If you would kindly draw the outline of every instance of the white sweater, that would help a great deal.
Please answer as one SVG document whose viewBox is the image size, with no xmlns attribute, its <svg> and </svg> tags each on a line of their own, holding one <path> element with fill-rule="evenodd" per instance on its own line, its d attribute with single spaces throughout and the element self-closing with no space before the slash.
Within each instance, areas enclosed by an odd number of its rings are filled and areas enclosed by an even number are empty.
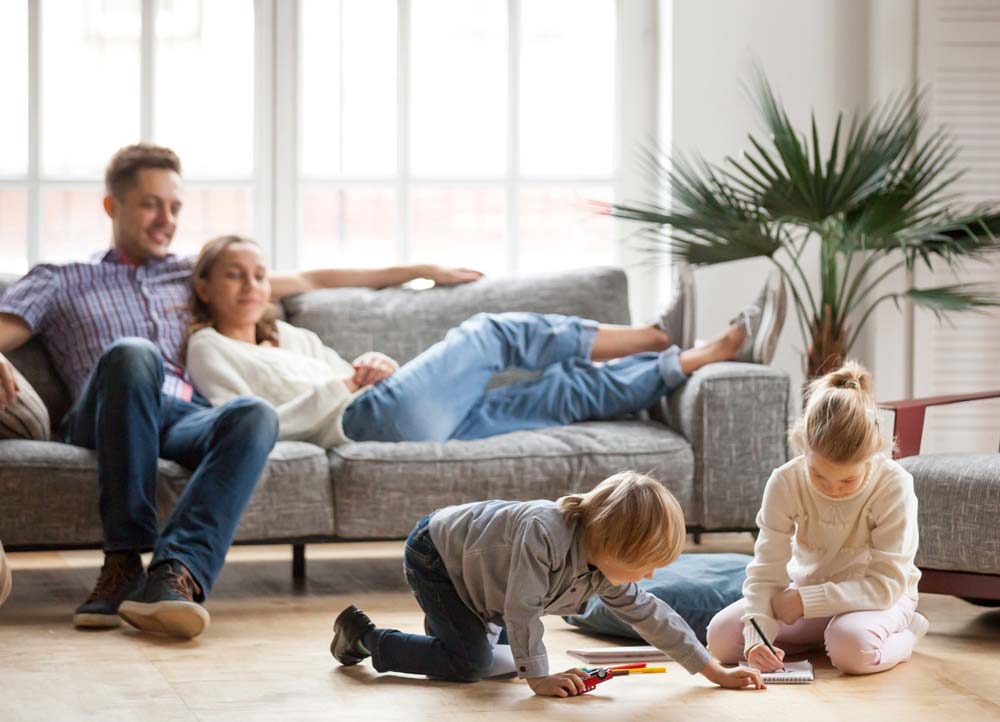
<svg viewBox="0 0 1000 722">
<path fill-rule="evenodd" d="M 823 494 L 808 479 L 808 465 L 803 455 L 795 458 L 773 472 L 765 487 L 762 505 L 756 520 L 760 531 L 743 588 L 746 607 L 744 626 L 745 652 L 761 641 L 749 621 L 753 617 L 772 642 L 780 629 L 770 606 L 772 596 L 786 588 L 791 578 L 801 594 L 805 618 L 827 617 L 852 611 L 888 609 L 905 594 L 916 601 L 920 573 L 913 562 L 918 545 L 917 504 L 911 475 L 893 460 L 879 454 L 871 460 L 864 482 L 852 495 L 836 499 Z"/>
<path fill-rule="evenodd" d="M 353 367 L 333 350 L 325 346 L 315 333 L 278 321 L 278 346 L 258 346 L 224 336 L 212 328 L 201 329 L 189 338 L 187 353 L 187 369 L 198 390 L 215 406 L 241 395 L 255 395 L 271 403 L 277 409 L 279 421 L 279 439 L 307 441 L 327 449 L 346 442 L 341 418 L 348 404 L 368 387 L 351 394 L 344 382 L 355 374 Z"/>
</svg>

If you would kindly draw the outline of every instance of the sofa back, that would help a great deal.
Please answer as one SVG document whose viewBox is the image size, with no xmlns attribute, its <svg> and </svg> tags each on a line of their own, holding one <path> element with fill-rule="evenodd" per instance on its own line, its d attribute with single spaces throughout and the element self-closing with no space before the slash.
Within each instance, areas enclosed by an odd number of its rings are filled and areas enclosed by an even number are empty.
<svg viewBox="0 0 1000 722">
<path fill-rule="evenodd" d="M 492 278 L 487 277 L 468 285 L 417 290 L 395 287 L 377 290 L 356 288 L 317 290 L 287 299 L 284 304 L 289 322 L 314 331 L 329 346 L 349 360 L 369 350 L 378 350 L 403 364 L 443 338 L 447 331 L 476 313 L 514 311 L 575 315 L 613 324 L 629 324 L 627 277 L 620 268 L 592 267 L 556 273 Z"/>
<path fill-rule="evenodd" d="M 443 337 L 447 330 L 477 312 L 527 311 L 576 315 L 614 324 L 629 324 L 627 280 L 621 268 L 596 267 L 549 274 L 488 278 L 463 286 L 435 288 L 419 291 L 397 287 L 378 290 L 351 288 L 312 291 L 285 300 L 283 309 L 290 323 L 311 329 L 348 360 L 368 350 L 379 350 L 403 364 Z M 5 355 L 32 385 L 46 404 L 55 428 L 71 404 L 71 400 L 44 347 L 36 337 L 27 344 Z M 18 276 L 0 274 L 0 296 Z"/>
</svg>

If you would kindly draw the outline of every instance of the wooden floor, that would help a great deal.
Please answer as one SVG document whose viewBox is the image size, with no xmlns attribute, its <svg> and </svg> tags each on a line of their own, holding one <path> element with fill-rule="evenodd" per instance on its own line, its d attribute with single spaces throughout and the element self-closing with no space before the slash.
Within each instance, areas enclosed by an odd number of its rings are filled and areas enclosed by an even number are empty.
<svg viewBox="0 0 1000 722">
<path fill-rule="evenodd" d="M 358 603 L 380 624 L 419 632 L 422 618 L 400 571 L 401 543 L 375 543 L 309 546 L 308 582 L 298 590 L 291 581 L 289 547 L 235 548 L 209 602 L 213 626 L 198 640 L 185 642 L 121 631 L 76 632 L 69 623 L 72 609 L 86 596 L 95 578 L 101 555 L 91 552 L 13 554 L 14 594 L 0 612 L 0 721 L 23 720 L 371 720 L 682 720 L 686 722 L 814 720 L 948 721 L 1000 719 L 1000 611 L 979 608 L 953 598 L 925 594 L 919 608 L 931 619 L 931 630 L 909 662 L 889 672 L 866 677 L 843 677 L 819 655 L 812 657 L 819 678 L 813 685 L 774 687 L 762 692 L 721 690 L 669 663 L 669 674 L 617 679 L 584 696 L 565 700 L 534 697 L 521 681 L 487 681 L 472 685 L 445 683 L 401 675 L 377 675 L 367 663 L 351 669 L 339 668 L 328 653 L 333 615 L 349 603 Z M 564 650 L 576 645 L 604 643 L 581 635 L 557 618 L 546 618 L 546 641 L 554 669 L 574 666 Z M 699 551 L 750 551 L 749 535 L 706 535 Z"/>
</svg>

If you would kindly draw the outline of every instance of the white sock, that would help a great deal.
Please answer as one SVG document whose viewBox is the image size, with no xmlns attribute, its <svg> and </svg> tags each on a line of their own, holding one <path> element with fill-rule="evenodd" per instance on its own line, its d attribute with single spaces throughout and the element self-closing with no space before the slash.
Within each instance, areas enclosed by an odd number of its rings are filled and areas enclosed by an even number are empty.
<svg viewBox="0 0 1000 722">
<path fill-rule="evenodd" d="M 508 677 L 516 674 L 516 665 L 509 645 L 497 645 L 493 651 L 493 665 L 487 677 L 488 678 Z"/>
</svg>

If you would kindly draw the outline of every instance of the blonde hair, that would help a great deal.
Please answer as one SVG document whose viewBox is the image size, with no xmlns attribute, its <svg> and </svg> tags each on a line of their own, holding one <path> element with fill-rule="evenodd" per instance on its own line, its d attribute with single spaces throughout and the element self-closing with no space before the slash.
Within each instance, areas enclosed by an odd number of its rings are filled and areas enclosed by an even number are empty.
<svg viewBox="0 0 1000 722">
<path fill-rule="evenodd" d="M 638 566 L 665 566 L 675 560 L 682 551 L 686 534 L 683 512 L 676 498 L 659 482 L 649 476 L 633 471 L 623 471 L 603 481 L 587 494 L 566 495 L 556 502 L 567 521 L 578 521 L 582 529 L 584 547 L 588 553 L 604 554 L 621 563 Z"/>
<path fill-rule="evenodd" d="M 222 253 L 231 245 L 242 243 L 260 247 L 254 240 L 236 235 L 225 235 L 208 241 L 202 248 L 194 264 L 191 276 L 193 286 L 198 279 L 206 280 Z M 214 326 L 215 319 L 208 305 L 197 296 L 192 287 L 187 309 L 188 323 L 188 338 L 196 332 L 204 328 Z M 268 304 L 261 318 L 255 326 L 256 343 L 267 341 L 277 344 L 278 340 L 277 323 L 278 311 L 274 304 Z"/>
<path fill-rule="evenodd" d="M 878 410 L 872 392 L 872 378 L 870 373 L 857 362 L 847 361 L 839 368 L 811 382 L 806 389 L 806 406 L 803 414 L 792 427 L 789 436 L 790 442 L 802 452 L 813 451 L 832 463 L 841 464 L 858 463 L 874 455 L 891 450 L 891 443 L 882 437 L 878 419 Z"/>
</svg>

